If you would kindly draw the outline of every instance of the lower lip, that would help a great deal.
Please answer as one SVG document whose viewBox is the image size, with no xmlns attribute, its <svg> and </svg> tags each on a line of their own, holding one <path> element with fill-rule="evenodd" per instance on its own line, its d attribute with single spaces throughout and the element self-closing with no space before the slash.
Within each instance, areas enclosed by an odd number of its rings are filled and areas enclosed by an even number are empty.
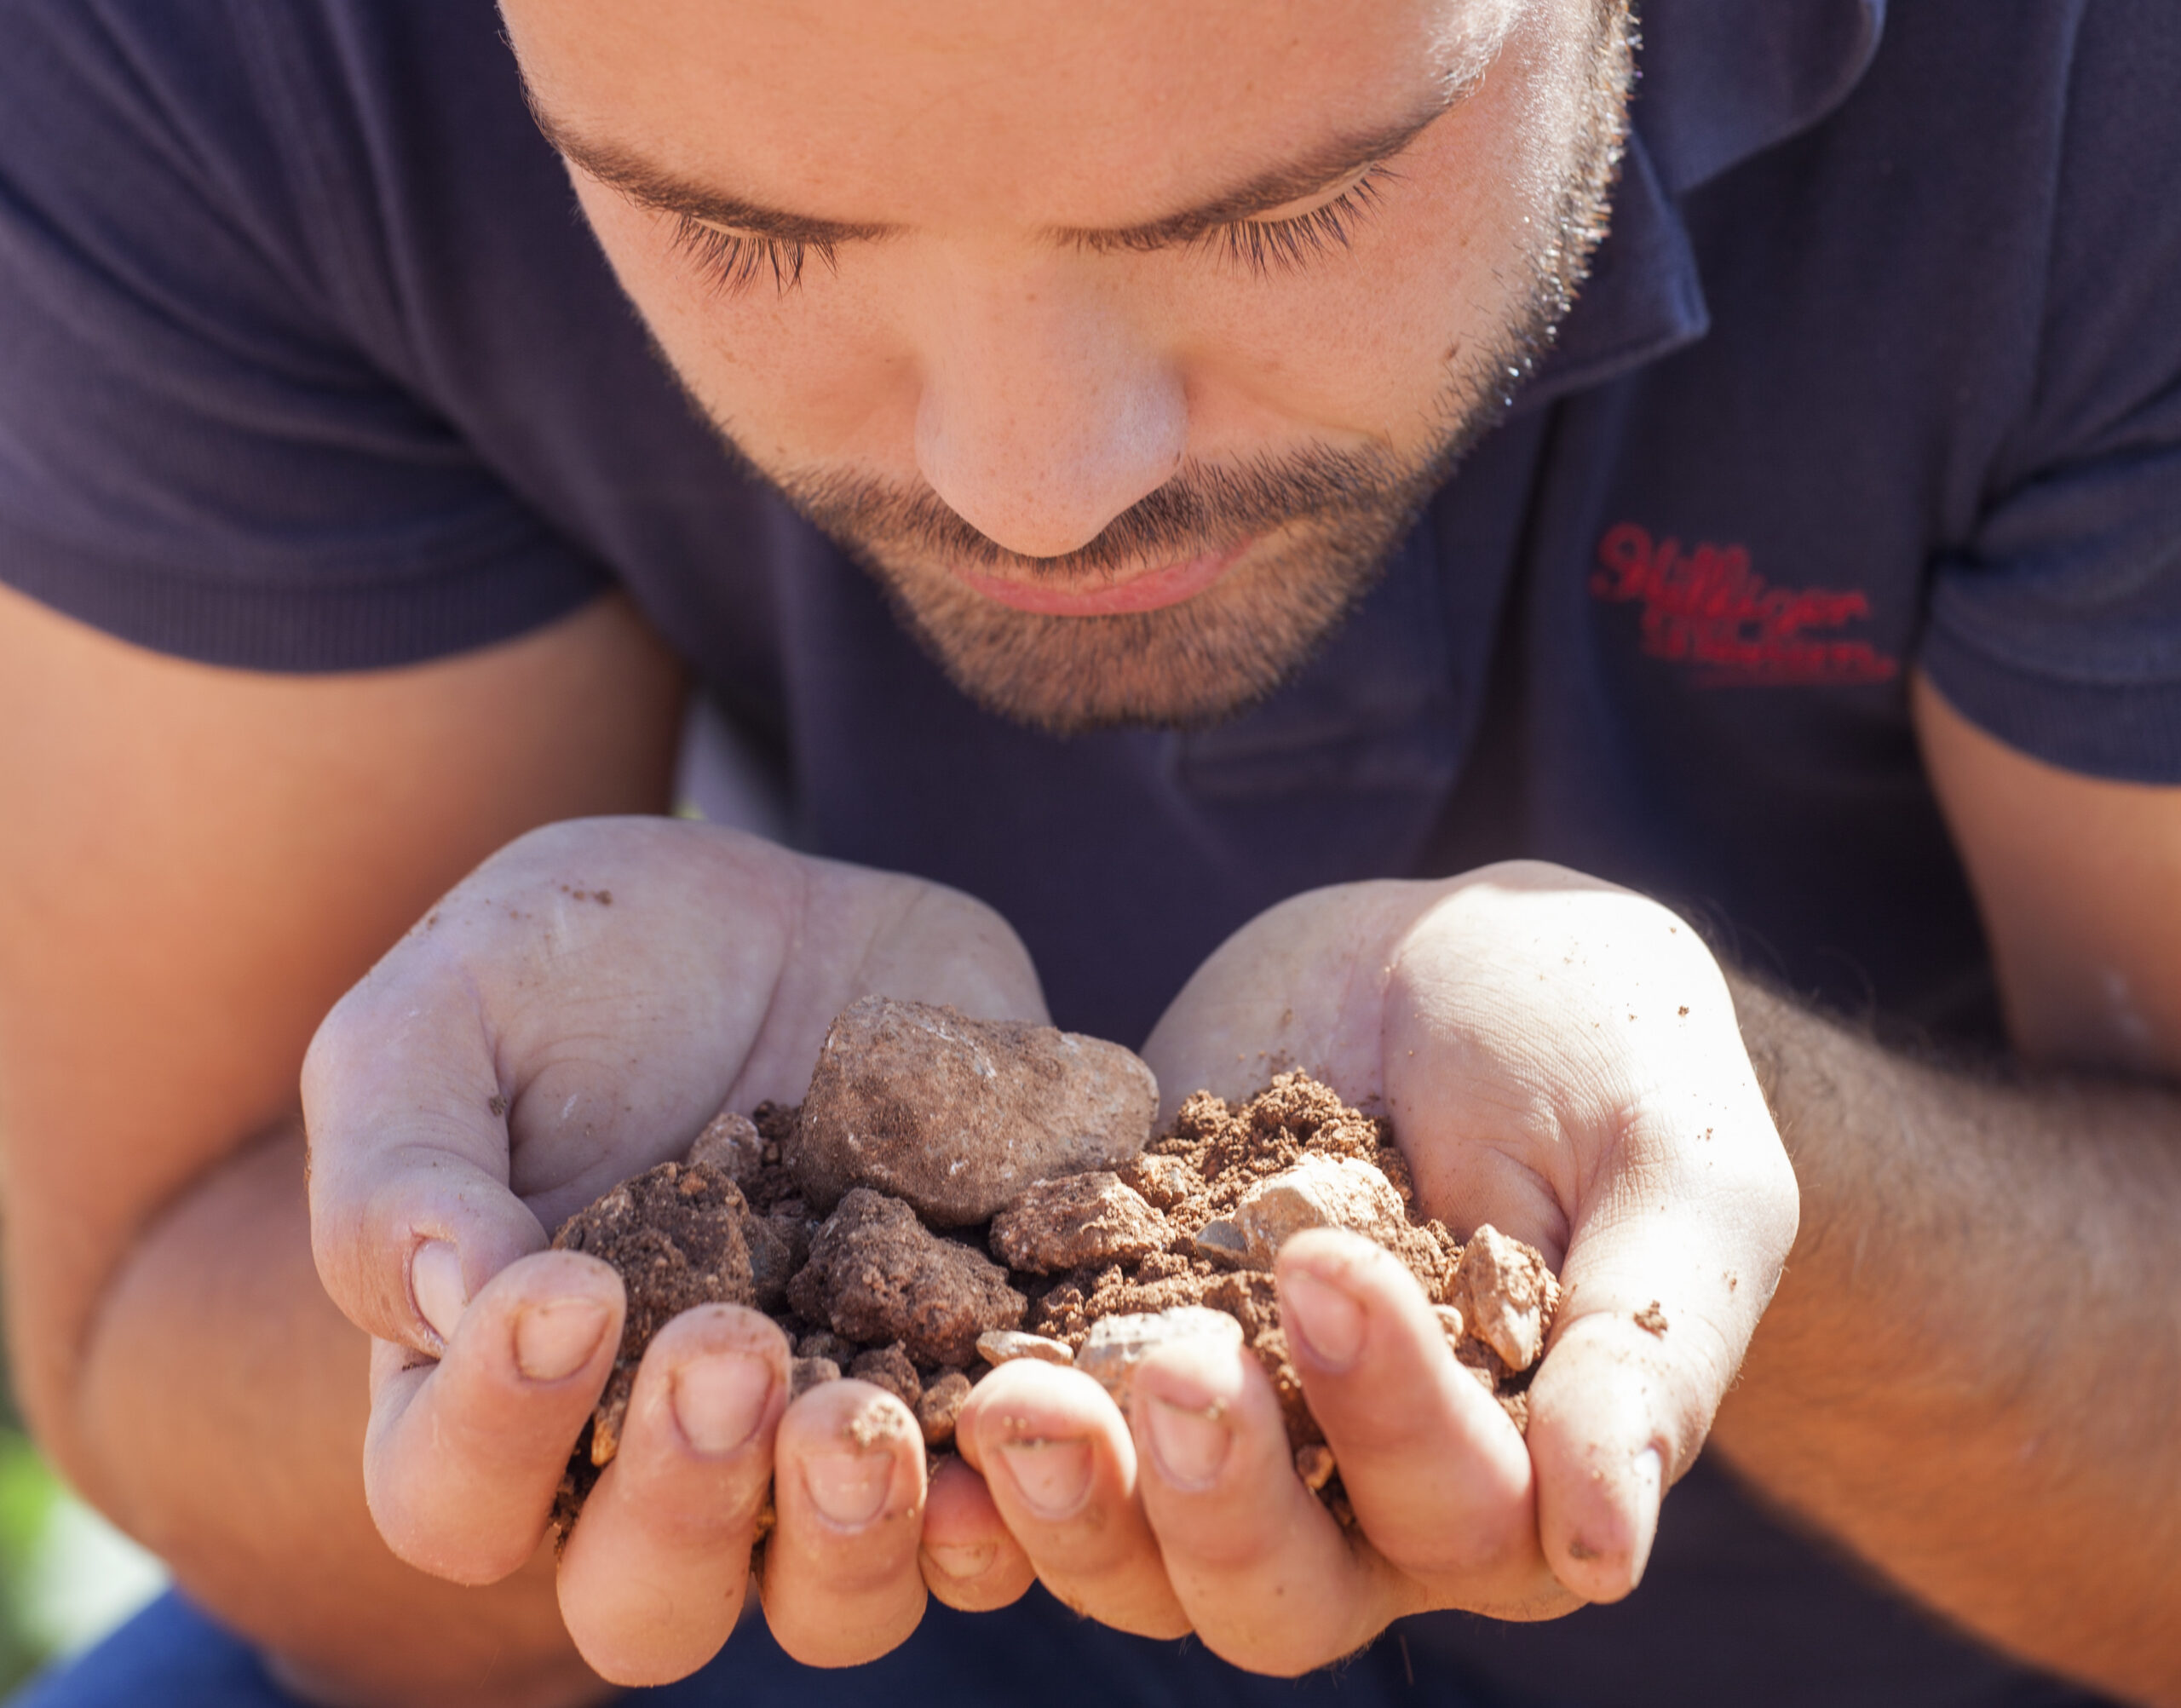
<svg viewBox="0 0 2181 1708">
<path fill-rule="evenodd" d="M 1072 591 L 958 569 L 955 573 L 975 592 L 1015 609 L 1036 614 L 1078 617 L 1131 613 L 1157 609 L 1183 602 L 1206 589 L 1224 575 L 1248 543 L 1245 541 L 1191 559 L 1135 575 L 1125 581 Z"/>
</svg>

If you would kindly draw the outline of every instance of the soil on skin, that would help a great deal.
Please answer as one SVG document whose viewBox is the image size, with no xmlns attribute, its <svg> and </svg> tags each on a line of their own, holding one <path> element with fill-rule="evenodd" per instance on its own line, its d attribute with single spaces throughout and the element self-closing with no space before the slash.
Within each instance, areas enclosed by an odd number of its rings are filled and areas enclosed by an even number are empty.
<svg viewBox="0 0 2181 1708">
<path fill-rule="evenodd" d="M 1137 1349 L 1168 1332 L 1201 1331 L 1203 1307 L 1231 1317 L 1274 1382 L 1301 1475 L 1345 1521 L 1351 1515 L 1281 1331 L 1270 1256 L 1297 1227 L 1334 1224 L 1367 1234 L 1406 1263 L 1435 1306 L 1456 1359 L 1524 1429 L 1528 1387 L 1558 1301 L 1556 1284 L 1534 1249 L 1482 1228 L 1465 1250 L 1442 1223 L 1416 1216 L 1409 1174 L 1387 1123 L 1349 1107 L 1307 1073 L 1291 1072 L 1239 1106 L 1201 1091 L 1186 1101 L 1172 1125 L 1125 1161 L 1032 1182 L 989 1223 L 935 1229 L 905 1201 L 865 1186 L 848 1190 L 828 1218 L 810 1210 L 797 1171 L 798 1111 L 774 1105 L 715 1120 L 683 1163 L 665 1163 L 608 1193 L 563 1225 L 554 1243 L 613 1263 L 628 1288 L 629 1315 L 613 1376 L 572 1458 L 554 1513 L 562 1538 L 615 1450 L 635 1368 L 652 1334 L 680 1310 L 714 1300 L 764 1308 L 791 1337 L 795 1390 L 847 1374 L 878 1383 L 903 1400 L 934 1452 L 946 1448 L 969 1386 L 1016 1355 L 1079 1362 L 1120 1399 Z"/>
</svg>

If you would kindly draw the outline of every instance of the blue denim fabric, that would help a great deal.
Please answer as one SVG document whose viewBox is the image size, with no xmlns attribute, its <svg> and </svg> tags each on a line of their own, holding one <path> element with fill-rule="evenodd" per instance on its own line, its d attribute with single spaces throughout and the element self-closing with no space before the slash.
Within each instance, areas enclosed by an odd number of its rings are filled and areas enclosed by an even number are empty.
<svg viewBox="0 0 2181 1708">
<path fill-rule="evenodd" d="M 1416 1669 L 1400 1639 L 1390 1637 L 1345 1665 L 1295 1681 L 1253 1677 L 1224 1664 L 1193 1641 L 1160 1642 L 1130 1637 L 1076 1618 L 1039 1590 L 1005 1613 L 968 1617 L 933 1605 L 911 1642 L 870 1665 L 839 1671 L 808 1670 L 790 1660 L 753 1619 L 701 1673 L 672 1686 L 628 1693 L 630 1708 L 858 1708 L 944 1702 L 952 1708 L 1033 1701 L 1040 1708 L 1385 1708 L 1429 1702 L 1435 1708 L 1515 1708 L 1510 1698 L 1476 1692 L 1443 1671 Z M 297 1708 L 296 1701 L 270 1680 L 253 1649 L 171 1592 L 65 1669 L 30 1685 L 12 1708 Z"/>
</svg>

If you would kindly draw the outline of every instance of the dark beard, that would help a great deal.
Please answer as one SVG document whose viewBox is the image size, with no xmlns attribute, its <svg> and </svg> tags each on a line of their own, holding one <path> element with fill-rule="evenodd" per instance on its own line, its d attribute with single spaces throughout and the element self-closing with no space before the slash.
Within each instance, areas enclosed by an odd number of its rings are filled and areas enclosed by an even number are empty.
<svg viewBox="0 0 2181 1708">
<path fill-rule="evenodd" d="M 1047 560 L 1021 557 L 976 531 L 929 489 L 908 492 L 852 475 L 767 474 L 792 504 L 860 562 L 885 589 L 901 620 L 961 692 L 998 715 L 1062 736 L 1114 726 L 1196 727 L 1232 716 L 1291 680 L 1383 576 L 1386 564 L 1469 449 L 1504 417 L 1517 388 L 1551 345 L 1603 233 L 1624 135 L 1632 43 L 1627 0 L 1600 0 L 1586 122 L 1562 187 L 1558 216 L 1529 262 L 1531 278 L 1521 312 L 1490 348 L 1459 358 L 1440 398 L 1441 431 L 1425 451 L 1410 458 L 1314 446 L 1239 467 L 1188 463 L 1078 550 Z M 1250 536 L 1258 542 L 1217 584 L 1195 597 L 1158 610 L 1112 615 L 1061 616 L 1018 611 L 975 592 L 949 571 L 952 565 L 1080 585 L 1085 576 L 1178 561 Z"/>
</svg>

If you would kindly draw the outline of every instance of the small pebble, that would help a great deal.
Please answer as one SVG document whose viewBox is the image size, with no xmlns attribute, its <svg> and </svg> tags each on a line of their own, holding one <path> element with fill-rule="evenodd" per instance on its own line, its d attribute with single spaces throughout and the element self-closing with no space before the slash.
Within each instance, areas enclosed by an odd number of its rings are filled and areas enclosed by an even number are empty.
<svg viewBox="0 0 2181 1708">
<path fill-rule="evenodd" d="M 928 1446 L 936 1450 L 953 1441 L 958 1417 L 971 1392 L 971 1384 L 966 1375 L 959 1370 L 947 1370 L 927 1383 L 913 1411 Z"/>
<path fill-rule="evenodd" d="M 1104 1317 L 1093 1323 L 1075 1360 L 1077 1367 L 1097 1380 L 1125 1410 L 1136 1366 L 1153 1350 L 1181 1339 L 1200 1339 L 1239 1347 L 1243 1340 L 1242 1325 L 1233 1315 L 1211 1308 L 1190 1305 L 1154 1313 L 1122 1314 Z"/>
<path fill-rule="evenodd" d="M 1074 1352 L 1063 1342 L 1022 1331 L 992 1330 L 978 1336 L 975 1350 L 987 1362 L 995 1366 L 1021 1359 L 1029 1359 L 1062 1366 L 1072 1366 L 1075 1360 Z"/>
<path fill-rule="evenodd" d="M 841 1379 L 842 1373 L 839 1366 L 831 1359 L 798 1357 L 792 1360 L 791 1366 L 790 1399 L 794 1400 L 814 1387 Z"/>
<path fill-rule="evenodd" d="M 1322 1443 L 1305 1445 L 1296 1452 L 1294 1459 L 1297 1474 L 1306 1487 L 1315 1493 L 1321 1491 L 1331 1479 L 1337 1468 L 1337 1462 L 1330 1447 Z"/>
</svg>

